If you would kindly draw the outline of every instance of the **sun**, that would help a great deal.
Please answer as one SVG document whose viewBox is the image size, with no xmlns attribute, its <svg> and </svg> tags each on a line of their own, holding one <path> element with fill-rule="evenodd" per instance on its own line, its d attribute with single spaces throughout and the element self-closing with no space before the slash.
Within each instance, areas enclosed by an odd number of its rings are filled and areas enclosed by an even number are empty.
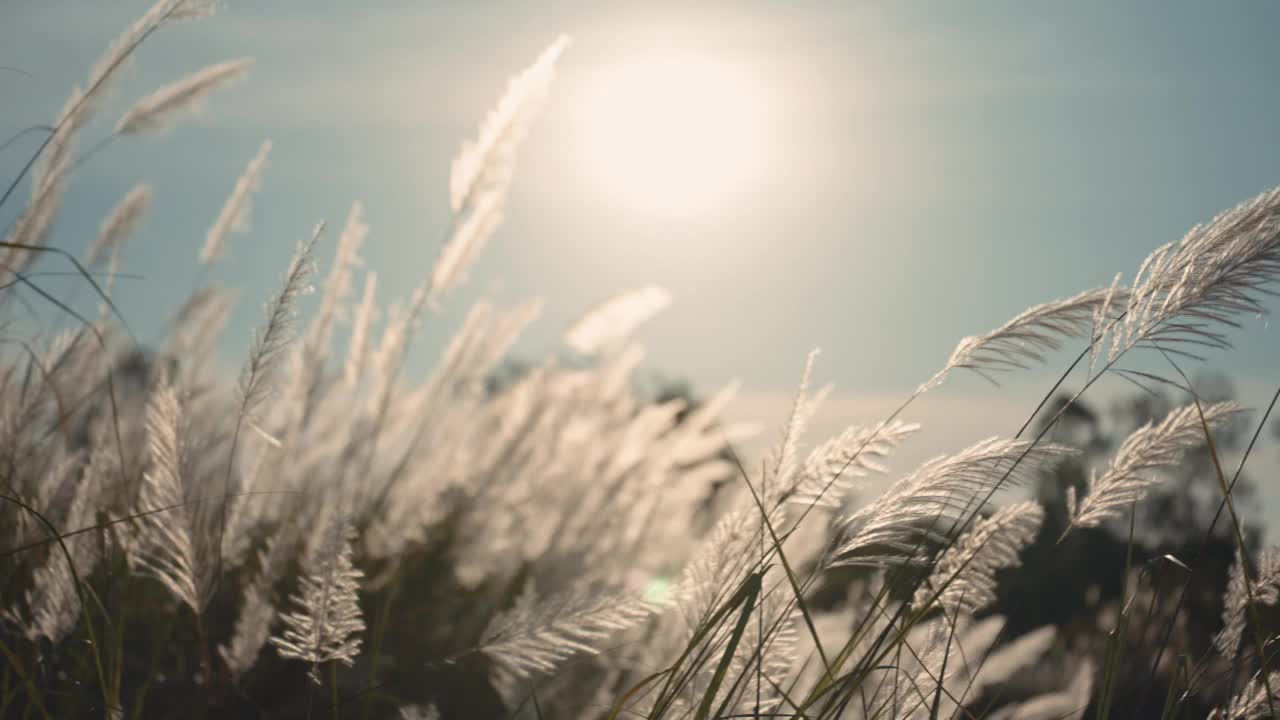
<svg viewBox="0 0 1280 720">
<path fill-rule="evenodd" d="M 666 212 L 688 212 L 724 204 L 727 198 L 761 171 L 763 109 L 746 73 L 723 61 L 672 54 L 657 54 L 616 63 L 599 72 L 587 98 L 580 141 L 593 180 L 627 208 Z"/>
</svg>

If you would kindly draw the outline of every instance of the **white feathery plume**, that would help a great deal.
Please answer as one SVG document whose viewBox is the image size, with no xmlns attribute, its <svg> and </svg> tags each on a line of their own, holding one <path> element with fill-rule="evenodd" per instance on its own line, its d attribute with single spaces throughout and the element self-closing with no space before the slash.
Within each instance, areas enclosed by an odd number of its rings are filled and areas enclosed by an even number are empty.
<svg viewBox="0 0 1280 720">
<path fill-rule="evenodd" d="M 917 393 L 936 387 L 954 369 L 967 368 L 994 382 L 989 373 L 1028 368 L 1030 364 L 1043 362 L 1045 353 L 1059 348 L 1063 338 L 1087 336 L 1094 325 L 1097 313 L 1112 305 L 1116 292 L 1110 288 L 1098 288 L 1061 300 L 1040 304 L 1027 309 L 999 327 L 983 335 L 966 337 L 960 341 L 944 367 L 918 388 Z"/>
<path fill-rule="evenodd" d="M 180 114 L 198 112 L 215 89 L 245 76 L 254 63 L 252 58 L 241 58 L 208 66 L 137 101 L 125 112 L 115 127 L 115 134 L 126 135 L 167 130 Z"/>
<path fill-rule="evenodd" d="M 1204 444 L 1206 440 L 1197 405 L 1193 403 L 1173 411 L 1159 424 L 1148 423 L 1129 435 L 1114 455 L 1107 468 L 1100 474 L 1092 472 L 1089 478 L 1085 497 L 1077 501 L 1074 487 L 1068 487 L 1066 501 L 1071 528 L 1094 527 L 1111 518 L 1119 516 L 1128 506 L 1144 497 L 1160 480 L 1159 470 L 1179 463 L 1186 451 Z M 1229 418 L 1243 410 L 1233 402 L 1222 402 L 1203 407 L 1204 419 L 1211 430 L 1218 428 Z"/>
<path fill-rule="evenodd" d="M 814 365 L 821 350 L 816 348 L 807 354 L 799 385 L 793 400 L 792 410 L 778 442 L 770 449 L 765 463 L 767 472 L 763 480 L 762 491 L 768 508 L 792 495 L 799 480 L 800 467 L 798 457 L 800 440 L 807 428 L 809 422 L 831 391 L 831 386 L 826 386 L 810 397 L 808 391 Z"/>
<path fill-rule="evenodd" d="M 1021 669 L 1036 665 L 1053 644 L 1057 635 L 1057 628 L 1051 624 L 1031 631 L 1001 646 L 982 659 L 967 687 L 967 697 L 979 697 L 984 689 L 1001 685 Z"/>
<path fill-rule="evenodd" d="M 1094 669 L 1093 662 L 1086 657 L 1081 659 L 1068 685 L 1061 690 L 1036 696 L 1030 699 L 1004 707 L 989 716 L 990 720 L 1078 720 L 1082 718 L 1091 701 Z"/>
<path fill-rule="evenodd" d="M 333 324 L 343 314 L 343 308 L 351 289 L 353 270 L 361 264 L 360 249 L 370 229 L 364 221 L 362 204 L 356 201 L 352 206 L 338 241 L 333 265 L 326 278 L 319 310 L 308 332 L 307 344 L 310 352 L 327 355 Z"/>
<path fill-rule="evenodd" d="M 348 520 L 333 518 L 322 542 L 314 543 L 308 552 L 299 592 L 290 597 L 295 610 L 280 616 L 285 625 L 284 633 L 269 638 L 281 657 L 301 660 L 312 664 L 310 677 L 316 684 L 320 684 L 318 669 L 320 663 L 336 660 L 351 667 L 359 652 L 362 641 L 360 635 L 365 628 L 358 600 L 359 580 L 364 574 L 353 566 L 351 542 L 354 532 Z"/>
<path fill-rule="evenodd" d="M 150 206 L 152 198 L 152 191 L 149 185 L 140 183 L 132 188 L 101 225 L 100 232 L 88 249 L 86 255 L 86 263 L 93 266 L 100 260 L 116 252 L 119 247 L 137 228 Z"/>
<path fill-rule="evenodd" d="M 495 616 L 481 635 L 479 649 L 496 664 L 508 679 L 526 678 L 536 673 L 551 673 L 562 662 L 577 653 L 598 651 L 601 643 L 616 633 L 629 629 L 650 616 L 654 608 L 642 601 L 610 595 L 595 595 L 573 592 L 540 603 L 530 583 L 520 595 L 511 609 Z"/>
<path fill-rule="evenodd" d="M 253 667 L 270 634 L 271 626 L 277 614 L 272 595 L 272 589 L 283 570 L 288 557 L 286 550 L 291 544 L 279 535 L 271 537 L 259 554 L 259 570 L 253 581 L 245 589 L 240 612 L 228 643 L 219 647 L 218 652 L 234 678 L 238 678 Z"/>
<path fill-rule="evenodd" d="M 63 173 L 70 164 L 75 134 L 89 122 L 110 90 L 112 82 L 128 64 L 134 50 L 149 34 L 168 22 L 205 16 L 212 12 L 212 3 L 207 0 L 160 0 L 112 42 L 95 63 L 90 72 L 84 89 L 74 88 L 54 124 L 57 130 L 50 140 L 33 177 L 33 188 L 37 193 L 49 182 Z"/>
<path fill-rule="evenodd" d="M 489 237 L 501 222 L 506 192 L 514 169 L 515 155 L 547 96 L 554 73 L 554 63 L 569 43 L 567 36 L 561 36 L 539 56 L 533 65 L 511 80 L 503 97 L 482 123 L 478 138 L 465 144 L 452 164 L 450 176 L 450 205 L 453 212 L 453 231 L 443 247 L 431 273 L 429 291 L 421 296 L 421 300 L 435 306 L 443 296 L 465 280 L 468 269 Z M 417 315 L 417 302 L 413 314 Z"/>
<path fill-rule="evenodd" d="M 832 554 L 832 565 L 881 565 L 895 563 L 919 563 L 917 542 L 922 539 L 944 540 L 950 522 L 961 519 L 966 513 L 980 510 L 973 505 L 1000 484 L 1002 477 L 1017 485 L 1075 452 L 1070 448 L 1049 444 L 1034 444 L 1028 441 L 990 438 L 953 455 L 935 458 L 895 483 L 876 501 L 839 520 L 841 537 Z"/>
<path fill-rule="evenodd" d="M 370 271 L 367 274 L 361 302 L 356 311 L 352 325 L 350 341 L 344 369 L 344 379 L 348 386 L 354 386 L 360 379 L 369 350 L 370 329 L 373 322 L 376 309 L 375 300 L 377 277 L 376 272 Z"/>
<path fill-rule="evenodd" d="M 671 293 L 664 288 L 654 285 L 622 292 L 588 311 L 571 325 L 564 334 L 564 343 L 578 352 L 590 355 L 615 348 L 631 336 L 637 328 L 667 308 L 671 302 Z"/>
<path fill-rule="evenodd" d="M 501 194 L 512 177 L 516 152 L 546 100 L 554 75 L 554 64 L 571 42 L 567 36 L 562 35 L 541 53 L 532 65 L 511 79 L 503 96 L 481 125 L 477 139 L 466 143 L 452 163 L 450 175 L 450 205 L 455 214 L 461 214 L 469 208 L 477 197 L 486 192 Z"/>
<path fill-rule="evenodd" d="M 82 608 L 74 577 L 60 548 L 53 546 L 43 565 L 35 570 L 25 597 L 32 616 L 27 628 L 28 637 L 34 639 L 42 635 L 55 645 L 63 640 L 79 621 Z M 97 485 L 102 466 L 98 460 L 100 455 L 96 454 L 76 487 L 69 507 L 66 525 L 72 528 L 81 528 L 92 524 L 99 489 Z M 101 558 L 97 537 L 91 534 L 81 534 L 66 539 L 64 543 L 75 565 L 76 573 L 82 581 L 91 574 Z"/>
<path fill-rule="evenodd" d="M 40 187 L 29 205 L 20 215 L 5 241 L 14 245 L 43 246 L 49 229 L 62 205 L 66 183 L 64 173 L 59 170 L 51 173 L 46 182 Z M 21 272 L 31 264 L 39 253 L 11 246 L 8 250 L 3 263 L 10 272 Z"/>
<path fill-rule="evenodd" d="M 1092 325 L 1089 368 L 1091 372 L 1095 368 L 1097 360 L 1101 353 L 1107 333 L 1111 331 L 1113 322 L 1118 318 L 1117 303 L 1122 305 L 1128 302 L 1129 289 L 1120 285 L 1124 273 L 1117 273 L 1114 277 L 1103 303 L 1095 312 Z"/>
<path fill-rule="evenodd" d="M 400 720 L 439 720 L 440 716 L 438 709 L 434 704 L 429 704 L 424 706 L 418 705 L 402 706 L 399 710 Z"/>
<path fill-rule="evenodd" d="M 486 195 L 477 202 L 475 208 L 464 219 L 444 246 L 432 270 L 429 291 L 421 297 L 434 307 L 443 296 L 465 282 L 468 270 L 502 220 L 501 199 L 493 195 Z"/>
<path fill-rule="evenodd" d="M 97 87 L 95 97 L 100 98 L 103 94 L 104 84 L 112 79 L 132 53 L 137 44 L 149 33 L 169 22 L 204 17 L 212 13 L 214 4 L 206 0 L 160 0 L 118 37 L 93 66 L 88 79 L 88 88 Z"/>
<path fill-rule="evenodd" d="M 140 505 L 145 509 L 179 506 L 170 511 L 146 515 L 141 520 L 141 535 L 135 563 L 140 571 L 157 579 L 196 613 L 202 612 L 210 598 L 216 579 L 217 539 L 210 522 L 212 514 L 206 506 L 212 504 L 188 491 L 184 481 L 190 470 L 183 415 L 177 391 L 167 384 L 157 389 L 148 403 L 146 414 L 150 467 L 143 477 Z"/>
<path fill-rule="evenodd" d="M 789 502 L 806 506 L 813 505 L 830 508 L 838 508 L 857 480 L 871 473 L 882 473 L 887 470 L 878 460 L 887 456 L 900 444 L 920 429 L 920 424 L 895 421 L 887 425 L 872 427 L 852 426 L 813 449 L 806 460 L 795 493 L 787 498 Z"/>
<path fill-rule="evenodd" d="M 1213 348 L 1230 347 L 1224 333 L 1212 327 L 1217 324 L 1237 327 L 1236 315 L 1265 313 L 1260 296 L 1275 294 L 1274 284 L 1280 273 L 1280 188 L 1273 188 L 1223 213 L 1206 224 L 1193 228 L 1179 243 L 1162 246 L 1145 259 L 1129 291 L 1125 322 L 1114 331 L 1109 356 L 1113 359 L 1133 346 L 1145 345 L 1190 355 L 1182 348 L 1195 345 Z"/>
<path fill-rule="evenodd" d="M 241 370 L 239 384 L 242 416 L 251 416 L 270 391 L 271 380 L 282 352 L 292 339 L 292 331 L 296 318 L 296 302 L 300 296 L 311 291 L 310 283 L 314 270 L 313 256 L 316 245 L 323 230 L 323 223 L 316 226 L 309 241 L 300 244 L 284 276 L 282 285 L 276 296 L 266 307 L 266 324 L 258 330 L 248 360 Z"/>
<path fill-rule="evenodd" d="M 1263 720 L 1271 716 L 1271 708 L 1275 705 L 1280 705 L 1280 671 L 1272 671 L 1264 682 L 1261 672 L 1255 673 L 1241 691 L 1233 697 L 1225 711 L 1215 711 L 1209 717 L 1213 720 Z M 1268 686 L 1271 690 L 1268 698 Z"/>
<path fill-rule="evenodd" d="M 252 193 L 260 189 L 262 175 L 272 144 L 270 140 L 266 140 L 261 145 L 258 151 L 248 164 L 244 172 L 237 181 L 231 194 L 207 234 L 205 243 L 200 254 L 201 263 L 208 263 L 220 256 L 227 236 L 234 232 L 243 232 L 247 227 Z"/>
<path fill-rule="evenodd" d="M 1251 595 L 1257 603 L 1273 605 L 1280 601 L 1280 546 L 1266 547 L 1259 555 L 1257 572 L 1247 579 L 1244 570 L 1244 559 L 1238 551 L 1229 574 L 1227 587 L 1223 597 L 1223 628 L 1214 638 L 1215 647 L 1225 660 L 1233 661 L 1243 635 L 1247 619 L 1247 610 Z"/>
<path fill-rule="evenodd" d="M 723 411 L 741 388 L 741 382 L 735 380 L 698 405 L 678 424 L 671 449 L 671 460 L 682 465 L 695 462 L 717 454 L 725 445 L 744 439 L 744 433 L 754 434 L 755 428 L 736 424 L 725 426 L 719 425 Z"/>
<path fill-rule="evenodd" d="M 1036 501 L 1024 501 L 1001 508 L 988 517 L 976 521 L 970 529 L 938 557 L 928 579 L 917 589 L 912 604 L 920 609 L 937 594 L 937 601 L 950 619 L 955 619 L 963 614 L 972 615 L 995 601 L 995 573 L 1002 569 L 1016 567 L 1020 562 L 1018 553 L 1035 539 L 1044 517 L 1043 509 Z"/>
<path fill-rule="evenodd" d="M 190 377 L 211 358 L 215 341 L 225 327 L 236 300 L 234 293 L 212 286 L 207 286 L 195 292 L 184 302 L 170 324 L 171 330 L 165 349 L 174 356 L 192 358 L 192 362 L 179 367 L 179 374 L 184 377 Z"/>
</svg>

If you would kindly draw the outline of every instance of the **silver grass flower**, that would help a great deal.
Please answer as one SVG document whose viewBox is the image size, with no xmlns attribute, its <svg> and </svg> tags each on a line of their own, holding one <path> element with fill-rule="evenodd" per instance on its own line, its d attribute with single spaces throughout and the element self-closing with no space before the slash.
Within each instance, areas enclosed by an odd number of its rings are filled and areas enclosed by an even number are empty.
<svg viewBox="0 0 1280 720">
<path fill-rule="evenodd" d="M 101 225 L 100 232 L 88 249 L 86 255 L 86 264 L 95 265 L 102 259 L 116 252 L 121 245 L 137 228 L 150 206 L 153 192 L 148 184 L 139 184 L 132 188 Z"/>
<path fill-rule="evenodd" d="M 831 386 L 824 387 L 812 396 L 808 394 L 813 368 L 820 350 L 815 348 L 808 353 L 797 390 L 793 400 L 792 409 L 779 440 L 768 452 L 765 462 L 765 474 L 761 481 L 766 507 L 771 507 L 789 497 L 794 491 L 799 478 L 799 443 L 810 421 L 831 391 Z"/>
<path fill-rule="evenodd" d="M 591 355 L 615 348 L 631 336 L 637 328 L 667 308 L 671 302 L 671 293 L 660 286 L 650 285 L 640 288 L 622 292 L 591 309 L 578 319 L 564 333 L 564 343 L 580 353 Z"/>
<path fill-rule="evenodd" d="M 351 327 L 351 334 L 344 369 L 344 379 L 349 387 L 356 385 L 361 377 L 369 350 L 370 327 L 373 323 L 376 310 L 375 297 L 377 281 L 377 274 L 370 270 L 366 275 L 364 288 L 361 301 L 356 310 Z"/>
<path fill-rule="evenodd" d="M 980 664 L 972 674 L 972 679 L 959 689 L 971 698 L 981 696 L 984 689 L 997 687 L 1025 668 L 1035 666 L 1050 649 L 1057 638 L 1057 628 L 1051 624 L 1036 629 L 998 647 L 984 658 L 969 658 L 969 662 L 976 661 Z"/>
<path fill-rule="evenodd" d="M 512 175 L 516 152 L 546 100 L 554 74 L 554 64 L 570 43 L 568 36 L 562 35 L 543 51 L 532 65 L 511 79 L 503 96 L 481 125 L 477 139 L 466 143 L 453 161 L 450 174 L 450 206 L 456 215 L 465 212 L 480 195 L 486 192 L 502 194 Z"/>
<path fill-rule="evenodd" d="M 996 600 L 995 572 L 1019 565 L 1019 553 L 1035 539 L 1044 517 L 1043 509 L 1036 501 L 1024 501 L 1001 508 L 988 517 L 979 520 L 936 559 L 930 576 L 917 590 L 911 603 L 920 609 L 934 597 L 949 618 L 956 618 L 963 614 L 975 614 Z"/>
<path fill-rule="evenodd" d="M 127 66 L 135 49 L 149 34 L 170 22 L 201 17 L 212 13 L 213 3 L 206 0 L 159 0 L 113 42 L 95 63 L 91 70 L 84 88 L 75 87 L 54 123 L 56 130 L 44 152 L 33 176 L 33 187 L 37 192 L 70 165 L 75 136 L 81 128 L 87 125 L 108 95 L 115 80 Z"/>
<path fill-rule="evenodd" d="M 245 588 L 240 612 L 228 643 L 218 648 L 219 654 L 234 678 L 238 678 L 254 666 L 262 648 L 266 644 L 277 612 L 273 599 L 272 588 L 282 573 L 288 557 L 287 549 L 291 544 L 278 534 L 272 537 L 259 554 L 259 570 L 251 583 Z"/>
<path fill-rule="evenodd" d="M 351 291 L 352 277 L 354 270 L 361 265 L 360 249 L 370 229 L 364 220 L 363 204 L 357 202 L 352 205 L 338 241 L 333 265 L 325 280 L 319 309 L 309 329 L 306 344 L 310 352 L 322 357 L 327 354 L 333 326 L 336 320 L 343 316 L 343 306 Z"/>
<path fill-rule="evenodd" d="M 960 341 L 944 367 L 918 388 L 917 393 L 936 387 L 953 369 L 968 368 L 994 382 L 990 373 L 1029 368 L 1030 363 L 1043 363 L 1045 353 L 1059 348 L 1064 338 L 1088 336 L 1097 321 L 1097 316 L 1113 306 L 1116 291 L 1110 287 L 1087 291 L 1065 299 L 1033 306 L 1019 314 L 1001 326 L 983 335 L 966 337 Z"/>
<path fill-rule="evenodd" d="M 997 616 L 973 622 L 965 616 L 951 621 L 937 620 L 919 628 L 925 637 L 921 638 L 909 634 L 902 642 L 906 652 L 902 653 L 903 662 L 900 671 L 889 673 L 893 691 L 884 701 L 897 720 L 922 720 L 931 717 L 935 690 L 941 684 L 944 690 L 936 717 L 952 717 L 956 708 L 949 697 L 964 691 L 964 684 L 957 681 L 967 673 L 969 663 L 986 654 L 998 638 L 1005 625 L 1004 618 Z"/>
<path fill-rule="evenodd" d="M 272 378 L 283 350 L 291 341 L 297 312 L 296 305 L 299 297 L 311 291 L 310 283 L 314 272 L 313 254 L 323 229 L 322 223 L 315 228 L 310 239 L 299 245 L 284 276 L 282 285 L 276 296 L 266 305 L 266 323 L 257 332 L 248 359 L 242 368 L 238 385 L 241 399 L 241 416 L 250 417 L 270 392 Z"/>
<path fill-rule="evenodd" d="M 56 644 L 62 641 L 76 625 L 80 618 L 82 607 L 67 558 L 55 545 L 50 550 L 43 564 L 35 570 L 26 597 L 26 602 L 31 611 L 31 620 L 26 634 L 32 639 L 41 636 Z M 85 527 L 93 523 L 93 516 L 99 493 L 99 474 L 105 469 L 103 463 L 91 461 L 77 484 L 67 512 L 66 525 L 73 528 Z M 92 534 L 83 534 L 64 540 L 75 567 L 76 573 L 82 580 L 90 575 L 101 559 L 98 538 Z"/>
<path fill-rule="evenodd" d="M 225 327 L 237 298 L 233 292 L 209 285 L 193 293 L 179 309 L 170 325 L 170 334 L 165 347 L 170 356 L 191 358 L 190 362 L 179 366 L 177 374 L 185 382 L 198 374 L 213 360 L 215 342 Z"/>
<path fill-rule="evenodd" d="M 251 195 L 261 188 L 261 178 L 272 144 L 270 140 L 265 140 L 236 183 L 231 194 L 207 234 L 205 243 L 200 254 L 200 261 L 207 264 L 221 256 L 226 239 L 232 232 L 244 232 L 248 226 L 248 215 L 251 205 Z"/>
<path fill-rule="evenodd" d="M 1238 551 L 1230 571 L 1226 590 L 1223 597 L 1223 627 L 1214 638 L 1214 644 L 1220 654 L 1229 661 L 1234 661 L 1248 618 L 1247 612 L 1250 597 L 1260 604 L 1273 605 L 1280 601 L 1280 547 L 1273 546 L 1263 549 L 1258 557 L 1258 569 L 1247 578 L 1244 571 L 1244 559 Z"/>
<path fill-rule="evenodd" d="M 874 565 L 922 562 L 916 555 L 918 541 L 925 538 L 943 540 L 950 523 L 979 508 L 974 506 L 1008 474 L 1007 482 L 1018 484 L 1074 452 L 1071 448 L 1049 444 L 1034 444 L 1028 441 L 992 438 L 976 444 L 955 455 L 935 458 L 895 483 L 874 502 L 838 521 L 841 536 L 832 553 L 831 565 Z"/>
<path fill-rule="evenodd" d="M 1160 247 L 1144 260 L 1129 291 L 1125 321 L 1112 333 L 1109 357 L 1113 359 L 1134 346 L 1144 345 L 1189 355 L 1185 348 L 1196 346 L 1225 349 L 1231 345 L 1217 325 L 1239 326 L 1235 318 L 1243 314 L 1264 314 L 1261 297 L 1275 294 L 1274 283 L 1280 275 L 1280 188 L 1273 188 L 1217 216 L 1211 222 L 1193 228 L 1180 242 Z"/>
<path fill-rule="evenodd" d="M 5 238 L 6 242 L 17 245 L 43 246 L 54 219 L 61 208 L 66 185 L 64 172 L 57 171 L 50 174 L 46 182 L 40 187 L 30 203 L 17 219 L 13 228 Z M 8 272 L 15 273 L 22 272 L 34 262 L 38 253 L 30 250 L 12 247 L 7 249 L 2 263 Z"/>
<path fill-rule="evenodd" d="M 870 473 L 884 473 L 888 469 L 878 461 L 886 457 L 900 444 L 919 430 L 920 424 L 896 421 L 881 427 L 851 426 L 813 449 L 806 460 L 794 493 L 788 497 L 788 501 L 799 505 L 838 508 L 856 482 Z"/>
<path fill-rule="evenodd" d="M 1061 690 L 1036 696 L 1024 701 L 1001 708 L 989 716 L 990 720 L 1077 720 L 1083 716 L 1091 701 L 1093 685 L 1094 665 L 1088 658 L 1082 658 L 1066 687 Z"/>
<path fill-rule="evenodd" d="M 520 594 L 512 608 L 493 617 L 482 634 L 477 648 L 495 663 L 501 673 L 510 679 L 527 678 L 536 673 L 550 673 L 567 659 L 578 653 L 589 653 L 599 651 L 603 642 L 615 634 L 631 628 L 651 616 L 653 609 L 649 604 L 627 597 L 571 592 L 541 602 L 530 583 Z"/>
<path fill-rule="evenodd" d="M 1233 697 L 1227 708 L 1215 710 L 1210 716 L 1210 720 L 1262 720 L 1271 716 L 1271 708 L 1276 705 L 1280 705 L 1280 671 L 1272 671 L 1264 682 L 1261 672 L 1254 674 L 1243 689 Z M 1268 686 L 1271 690 L 1268 698 Z"/>
<path fill-rule="evenodd" d="M 438 710 L 434 704 L 429 704 L 424 706 L 418 705 L 404 706 L 399 709 L 400 720 L 439 720 L 440 716 Z"/>
<path fill-rule="evenodd" d="M 452 235 L 443 247 L 430 275 L 430 289 L 422 298 L 430 304 L 436 305 L 443 296 L 465 282 L 470 267 L 502 220 L 502 199 L 495 195 L 487 194 L 475 203 L 475 207 L 456 227 Z"/>
<path fill-rule="evenodd" d="M 1092 471 L 1087 484 L 1087 495 L 1078 500 L 1073 486 L 1067 489 L 1067 508 L 1071 528 L 1096 527 L 1107 520 L 1118 516 L 1134 502 L 1144 497 L 1151 488 L 1160 482 L 1160 470 L 1178 464 L 1187 450 L 1203 445 L 1206 440 L 1197 405 L 1191 404 L 1171 412 L 1160 424 L 1149 423 L 1131 433 L 1116 452 L 1106 469 L 1100 474 Z M 1204 419 L 1212 431 L 1243 410 L 1233 402 L 1222 402 L 1203 407 Z"/>
<path fill-rule="evenodd" d="M 482 247 L 501 221 L 506 192 L 513 173 L 516 153 L 545 101 L 554 75 L 554 64 L 569 43 L 568 37 L 561 36 L 548 47 L 531 66 L 512 79 L 499 103 L 484 120 L 476 140 L 465 143 L 452 164 L 449 182 L 451 208 L 453 212 L 453 230 L 432 270 L 428 292 L 421 296 L 422 301 L 435 305 L 444 295 L 464 281 L 468 270 Z"/>
<path fill-rule="evenodd" d="M 150 467 L 143 477 L 140 504 L 145 509 L 178 506 L 175 510 L 147 515 L 142 518 L 135 563 L 139 571 L 157 579 L 176 597 L 197 613 L 202 612 L 210 598 L 216 580 L 217 538 L 211 520 L 212 513 L 209 506 L 218 504 L 199 497 L 188 486 L 191 467 L 186 427 L 178 394 L 172 385 L 164 384 L 156 390 L 147 405 L 146 418 Z"/>
<path fill-rule="evenodd" d="M 185 78 L 161 88 L 134 103 L 122 116 L 114 130 L 116 134 L 127 135 L 159 131 L 169 128 L 179 115 L 198 112 L 215 90 L 245 76 L 254 63 L 252 58 L 241 58 L 208 66 Z"/>
<path fill-rule="evenodd" d="M 310 678 L 319 685 L 318 664 L 335 660 L 352 666 L 362 643 L 361 635 L 365 627 L 358 600 L 359 580 L 364 574 L 353 566 L 351 542 L 354 532 L 348 520 L 333 518 L 323 541 L 312 545 L 305 561 L 299 591 L 290 598 L 294 610 L 280 616 L 285 628 L 281 634 L 273 636 L 269 640 L 282 658 L 303 660 L 312 664 Z"/>
</svg>

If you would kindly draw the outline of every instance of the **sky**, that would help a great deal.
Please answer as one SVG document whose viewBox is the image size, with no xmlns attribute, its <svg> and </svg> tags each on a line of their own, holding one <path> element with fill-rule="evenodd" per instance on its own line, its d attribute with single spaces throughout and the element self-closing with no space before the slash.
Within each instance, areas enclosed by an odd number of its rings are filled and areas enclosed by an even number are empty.
<svg viewBox="0 0 1280 720">
<path fill-rule="evenodd" d="M 379 299 L 405 298 L 430 270 L 446 228 L 448 163 L 516 73 L 562 32 L 572 36 L 546 107 L 523 148 L 504 223 L 472 270 L 470 280 L 427 325 L 416 358 L 424 373 L 468 307 L 480 297 L 507 303 L 542 296 L 546 308 L 517 350 L 530 359 L 554 353 L 560 332 L 583 310 L 621 290 L 656 283 L 672 291 L 674 305 L 640 333 L 650 369 L 707 393 L 736 378 L 745 385 L 732 413 L 772 428 L 784 420 L 808 350 L 822 347 L 815 380 L 838 389 L 812 430 L 814 441 L 848 423 L 874 421 L 938 368 L 961 337 L 993 328 L 1026 307 L 1131 276 L 1147 252 L 1280 181 L 1276 28 L 1280 9 L 1275 3 L 1077 2 L 900 3 L 896 2 L 378 2 L 227 0 L 214 18 L 169 27 L 147 40 L 85 144 L 103 135 L 129 101 L 215 61 L 246 56 L 258 61 L 248 80 L 216 93 L 205 112 L 161 136 L 113 142 L 78 170 L 50 242 L 81 252 L 113 205 L 139 180 L 156 186 L 154 211 L 124 253 L 117 296 L 121 310 L 141 339 L 153 338 L 199 277 L 196 254 L 234 181 L 265 138 L 275 143 L 246 233 L 230 239 L 228 256 L 209 276 L 240 289 L 240 302 L 220 351 L 234 368 L 296 243 L 322 218 L 337 230 L 353 201 L 362 201 L 371 231 L 363 256 L 379 277 Z M 99 53 L 150 3 L 131 0 L 0 0 L 0 64 L 23 72 L 0 71 L 0 137 L 52 119 Z M 903 465 L 990 435 L 1013 433 L 1070 359 L 1056 354 L 1045 368 L 1012 376 L 997 389 L 976 378 L 956 377 L 912 409 L 928 430 L 904 452 Z M 1280 332 L 1263 317 L 1247 317 L 1230 353 L 1212 353 L 1203 367 L 1230 375 L 1244 405 L 1263 407 L 1280 379 Z M 654 60 L 676 58 L 679 93 L 653 107 L 628 92 L 623 69 Z M 1254 467 L 1270 516 L 1280 522 L 1280 457 L 1272 443 Z M 15 173 L 39 141 L 30 135 L 0 151 L 0 173 Z M 697 137 L 649 138 L 650 129 L 696 128 Z M 1128 386 L 1102 384 L 1098 402 Z"/>
</svg>

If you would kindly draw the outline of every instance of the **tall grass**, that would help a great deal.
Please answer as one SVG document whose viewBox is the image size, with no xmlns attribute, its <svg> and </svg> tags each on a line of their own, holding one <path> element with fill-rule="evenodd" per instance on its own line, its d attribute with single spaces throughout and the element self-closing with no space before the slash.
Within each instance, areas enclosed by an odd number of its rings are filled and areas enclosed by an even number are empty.
<svg viewBox="0 0 1280 720">
<path fill-rule="evenodd" d="M 155 351 L 140 349 L 88 267 L 111 261 L 150 207 L 150 189 L 139 185 L 109 215 L 82 262 L 43 245 L 79 162 L 74 143 L 120 71 L 150 35 L 209 10 L 203 3 L 161 0 L 107 50 L 0 201 L 18 203 L 14 190 L 29 176 L 33 194 L 5 237 L 0 308 L 7 321 L 22 311 L 20 289 L 69 314 L 64 334 L 14 339 L 0 358 L 0 716 L 87 717 L 1046 718 L 1108 716 L 1138 604 L 1137 589 L 1123 595 L 1103 651 L 1062 645 L 1053 626 L 1008 638 L 1005 618 L 991 613 L 999 582 L 1042 531 L 1045 513 L 1037 501 L 995 502 L 1074 453 L 1045 439 L 1050 427 L 1123 356 L 1146 349 L 1184 358 L 1197 346 L 1227 347 L 1223 327 L 1254 311 L 1280 275 L 1280 189 L 1264 193 L 1151 254 L 1132 280 L 1035 306 L 987 334 L 962 340 L 946 363 L 879 424 L 852 427 L 811 447 L 805 429 L 828 392 L 807 387 L 817 353 L 808 356 L 791 415 L 759 470 L 744 468 L 733 447 L 745 432 L 718 420 L 735 387 L 701 400 L 647 400 L 629 380 L 642 357 L 630 334 L 670 302 L 661 287 L 628 291 L 591 309 L 566 332 L 564 343 L 590 362 L 569 366 L 551 358 L 497 387 L 495 372 L 540 305 L 474 306 L 426 380 L 412 382 L 401 370 L 425 312 L 447 301 L 499 223 L 518 154 L 551 87 L 567 38 L 558 38 L 512 83 L 450 169 L 450 216 L 439 259 L 407 302 L 378 303 L 375 272 L 361 270 L 360 247 L 369 230 L 358 202 L 345 222 L 314 318 L 299 317 L 296 300 L 311 289 L 323 228 L 300 244 L 235 382 L 208 362 L 232 301 L 226 290 L 197 284 Z M 846 502 L 861 477 L 886 472 L 896 447 L 921 429 L 897 418 L 953 371 L 1012 372 L 1043 362 L 1046 350 L 1075 343 L 1096 373 L 1032 438 L 1023 428 L 924 463 L 861 508 Z M 1178 658 L 1163 716 L 1179 717 L 1190 697 L 1211 698 L 1221 718 L 1267 718 L 1280 690 L 1267 611 L 1280 603 L 1280 549 L 1250 558 L 1219 462 L 1219 485 L 1239 542 L 1214 656 Z M 1186 407 L 1135 431 L 1069 503 L 1064 536 L 1124 520 L 1187 450 L 1208 443 L 1237 406 L 1201 403 L 1188 382 Z M 112 137 L 165 127 L 203 102 L 217 85 L 249 72 L 251 60 L 219 63 L 140 99 L 115 123 Z M 208 266 L 244 224 L 271 145 L 264 140 L 192 259 Z M 33 280 L 37 262 L 69 262 L 104 306 L 95 319 L 83 318 Z M 1056 666 L 1058 681 L 1010 695 L 1011 680 L 1044 662 Z M 819 588 L 836 579 L 839 601 L 818 602 Z M 333 350 L 345 330 L 346 354 Z"/>
</svg>

